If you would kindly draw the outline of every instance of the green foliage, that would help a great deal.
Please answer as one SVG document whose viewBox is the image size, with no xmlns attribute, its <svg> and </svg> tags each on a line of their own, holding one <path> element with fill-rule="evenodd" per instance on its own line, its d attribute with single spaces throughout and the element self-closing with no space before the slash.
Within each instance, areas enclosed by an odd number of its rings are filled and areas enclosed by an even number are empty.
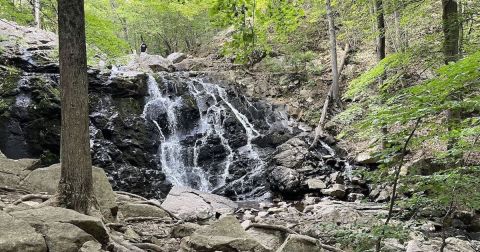
<svg viewBox="0 0 480 252">
<path fill-rule="evenodd" d="M 378 238 L 381 234 L 384 226 L 375 224 L 369 225 L 354 225 L 350 227 L 341 226 L 330 224 L 319 224 L 318 229 L 325 233 L 330 234 L 334 238 L 337 243 L 341 244 L 342 248 L 357 252 L 372 251 Z M 408 240 L 408 231 L 405 227 L 398 225 L 390 225 L 385 230 L 385 237 L 388 238 L 398 239 L 402 243 Z"/>
<path fill-rule="evenodd" d="M 18 24 L 25 25 L 31 24 L 33 21 L 33 16 L 30 8 L 29 7 L 28 3 L 19 4 L 15 5 L 12 1 L 8 0 L 0 0 L 0 18 L 3 19 L 12 20 L 18 23 Z"/>
</svg>

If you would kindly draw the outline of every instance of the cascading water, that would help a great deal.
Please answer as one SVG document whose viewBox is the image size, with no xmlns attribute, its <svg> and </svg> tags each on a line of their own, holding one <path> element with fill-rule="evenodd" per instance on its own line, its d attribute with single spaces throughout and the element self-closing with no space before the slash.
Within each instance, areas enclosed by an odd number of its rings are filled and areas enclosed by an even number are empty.
<svg viewBox="0 0 480 252">
<path fill-rule="evenodd" d="M 235 155 L 235 151 L 226 135 L 225 119 L 232 114 L 242 127 L 246 135 L 246 143 L 238 150 L 238 154 L 247 157 L 254 166 L 253 170 L 261 170 L 264 164 L 259 155 L 252 144 L 252 140 L 261 135 L 247 117 L 238 110 L 229 100 L 226 90 L 220 86 L 209 83 L 197 78 L 193 78 L 186 80 L 189 95 L 193 97 L 198 108 L 199 119 L 195 122 L 189 122 L 196 126 L 189 130 L 182 130 L 178 124 L 179 116 L 182 116 L 180 110 L 184 101 L 182 97 L 175 94 L 176 88 L 174 84 L 162 77 L 161 83 L 173 86 L 171 93 L 168 87 L 161 91 L 158 83 L 153 76 L 148 76 L 148 88 L 149 96 L 143 114 L 144 118 L 154 123 L 159 131 L 161 144 L 158 150 L 159 161 L 164 172 L 168 179 L 173 185 L 188 186 L 204 191 L 213 191 L 225 185 L 229 175 L 229 171 Z M 209 142 L 216 139 L 226 155 L 221 161 L 209 167 L 204 167 L 200 163 L 205 161 L 205 157 L 200 157 L 205 148 L 209 148 Z M 183 144 L 190 137 L 196 137 L 193 145 Z M 166 120 L 166 124 L 160 126 L 159 118 Z"/>
</svg>

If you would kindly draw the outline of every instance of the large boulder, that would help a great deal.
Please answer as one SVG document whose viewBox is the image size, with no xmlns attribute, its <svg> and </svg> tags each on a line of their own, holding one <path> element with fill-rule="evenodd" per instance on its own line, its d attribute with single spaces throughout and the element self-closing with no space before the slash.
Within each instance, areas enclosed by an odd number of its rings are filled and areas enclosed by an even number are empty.
<svg viewBox="0 0 480 252">
<path fill-rule="evenodd" d="M 93 167 L 93 192 L 97 202 L 103 215 L 108 218 L 111 218 L 116 211 L 117 207 L 116 201 L 116 197 L 105 173 L 102 168 Z M 26 187 L 31 189 L 33 193 L 46 192 L 50 194 L 56 194 L 57 188 L 60 178 L 61 167 L 60 164 L 56 164 L 49 167 L 34 170 L 24 179 L 23 184 Z"/>
<path fill-rule="evenodd" d="M 268 179 L 270 183 L 273 190 L 278 191 L 284 194 L 292 194 L 296 193 L 301 190 L 300 186 L 302 182 L 302 178 L 299 172 L 293 169 L 281 166 L 276 166 L 269 175 Z"/>
<path fill-rule="evenodd" d="M 74 225 L 95 238 L 95 239 L 103 244 L 107 244 L 109 240 L 109 237 L 106 229 L 102 221 L 98 218 L 81 214 L 75 211 L 63 208 L 55 207 L 41 207 L 43 208 L 38 208 L 20 211 L 16 211 L 9 213 L 16 218 L 25 221 L 34 226 L 41 228 L 43 228 L 50 223 L 68 223 Z"/>
<path fill-rule="evenodd" d="M 5 252 L 16 252 L 20 251 L 25 252 L 48 252 L 47 246 L 44 239 L 42 235 L 36 232 L 35 229 L 26 222 L 25 221 L 16 219 L 10 215 L 0 210 L 0 251 Z"/>
<path fill-rule="evenodd" d="M 308 153 L 308 145 L 304 141 L 299 138 L 292 138 L 283 144 L 277 147 L 276 154 L 273 158 L 276 165 L 288 168 L 300 168 L 304 161 Z"/>
<path fill-rule="evenodd" d="M 143 53 L 133 61 L 129 67 L 128 65 L 129 68 L 139 70 L 158 72 L 170 72 L 174 70 L 173 64 L 170 60 L 163 57 L 159 55 L 152 55 L 145 53 Z"/>
<path fill-rule="evenodd" d="M 187 56 L 187 55 L 183 53 L 177 52 L 175 52 L 167 56 L 168 61 L 169 60 L 174 64 L 179 63 L 188 57 Z"/>
<path fill-rule="evenodd" d="M 155 206 L 146 204 L 127 203 L 125 204 L 121 204 L 119 205 L 119 209 L 123 216 L 123 217 L 127 218 L 132 217 L 150 217 L 167 218 L 170 216 L 167 212 L 160 208 Z"/>
<path fill-rule="evenodd" d="M 324 250 L 319 246 L 318 241 L 311 237 L 295 234 L 290 234 L 282 245 L 277 251 L 278 252 L 294 252 L 292 251 L 299 252 L 323 252 Z"/>
<path fill-rule="evenodd" d="M 190 188 L 175 186 L 171 190 L 161 206 L 168 211 L 169 211 L 179 218 L 187 220 L 197 220 L 212 218 L 216 213 L 223 214 L 233 213 L 238 206 L 236 203 L 224 197 L 195 190 Z"/>
<path fill-rule="evenodd" d="M 38 160 L 34 159 L 25 159 L 17 160 L 7 159 L 2 153 L 0 156 L 0 185 L 10 187 L 17 187 L 20 183 L 29 173 L 31 168 L 37 164 Z"/>
<path fill-rule="evenodd" d="M 48 247 L 49 251 L 74 252 L 78 252 L 83 245 L 85 243 L 89 241 L 96 241 L 92 236 L 76 226 L 72 224 L 66 223 L 54 222 L 45 224 L 40 230 L 44 236 Z"/>
<path fill-rule="evenodd" d="M 264 246 L 247 234 L 236 218 L 232 216 L 228 216 L 223 218 L 211 225 L 198 230 L 194 234 L 189 237 L 182 239 L 181 247 L 180 251 L 231 251 L 233 252 L 248 251 L 257 252 L 270 251 L 272 250 Z"/>
<path fill-rule="evenodd" d="M 406 247 L 406 252 L 432 252 L 439 251 L 442 244 L 442 241 L 439 239 L 434 239 L 430 240 L 413 240 L 409 241 Z M 444 251 L 449 252 L 475 252 L 475 250 L 470 242 L 453 237 L 450 237 L 445 240 L 446 244 Z"/>
</svg>

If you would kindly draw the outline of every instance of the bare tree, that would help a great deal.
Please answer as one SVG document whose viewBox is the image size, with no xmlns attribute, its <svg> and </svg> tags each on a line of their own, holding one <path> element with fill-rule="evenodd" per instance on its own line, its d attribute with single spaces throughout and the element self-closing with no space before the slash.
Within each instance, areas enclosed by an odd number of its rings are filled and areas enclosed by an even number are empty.
<svg viewBox="0 0 480 252">
<path fill-rule="evenodd" d="M 58 0 L 59 51 L 61 94 L 62 109 L 61 130 L 61 177 L 58 188 L 59 200 L 60 205 L 83 213 L 88 212 L 92 196 L 92 165 L 89 140 L 88 94 L 85 23 L 84 8 L 84 0 Z"/>
</svg>

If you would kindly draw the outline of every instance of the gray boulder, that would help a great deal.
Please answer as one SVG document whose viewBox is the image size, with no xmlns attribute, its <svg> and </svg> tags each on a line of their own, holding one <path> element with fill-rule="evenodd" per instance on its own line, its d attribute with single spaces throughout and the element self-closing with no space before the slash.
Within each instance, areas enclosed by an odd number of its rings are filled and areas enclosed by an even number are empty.
<svg viewBox="0 0 480 252">
<path fill-rule="evenodd" d="M 302 178 L 300 174 L 296 170 L 289 168 L 281 166 L 276 166 L 269 175 L 269 180 L 273 190 L 279 191 L 286 194 L 298 192 L 300 190 L 300 186 L 302 182 Z"/>
<path fill-rule="evenodd" d="M 14 188 L 19 186 L 20 182 L 27 176 L 31 169 L 33 167 L 37 164 L 38 160 L 34 159 L 23 159 L 17 160 L 7 159 L 2 153 L 0 156 L 0 185 Z"/>
<path fill-rule="evenodd" d="M 20 211 L 16 211 L 9 213 L 16 218 L 25 221 L 34 226 L 41 228 L 43 228 L 50 223 L 60 222 L 61 223 L 69 223 L 79 228 L 92 236 L 98 241 L 104 244 L 108 243 L 109 237 L 106 229 L 103 223 L 100 219 L 93 217 L 81 214 L 75 211 L 57 207 L 44 207 Z"/>
<path fill-rule="evenodd" d="M 24 186 L 31 189 L 33 193 L 45 192 L 55 195 L 60 178 L 60 173 L 61 169 L 60 164 L 56 164 L 49 167 L 34 170 L 27 176 L 23 182 Z M 93 167 L 93 193 L 100 207 L 103 216 L 107 218 L 112 218 L 112 212 L 117 208 L 116 197 L 105 173 L 102 168 Z"/>
<path fill-rule="evenodd" d="M 177 64 L 175 63 L 179 63 L 188 57 L 187 56 L 187 55 L 183 53 L 177 52 L 175 52 L 167 56 L 167 59 L 171 61 L 172 63 Z"/>
<path fill-rule="evenodd" d="M 212 217 L 217 213 L 224 214 L 233 213 L 238 206 L 236 203 L 224 197 L 199 191 L 190 188 L 174 186 L 171 190 L 161 206 L 168 211 L 169 211 L 179 218 L 186 220 L 197 220 L 208 219 Z"/>
<path fill-rule="evenodd" d="M 72 224 L 66 223 L 54 222 L 52 223 L 47 223 L 40 229 L 45 238 L 49 251 L 54 252 L 56 251 L 61 252 L 78 252 L 85 242 L 92 241 L 96 242 L 92 236 L 76 226 Z"/>
<path fill-rule="evenodd" d="M 292 138 L 283 144 L 277 147 L 276 154 L 273 158 L 276 165 L 281 166 L 288 168 L 299 168 L 303 163 L 308 152 L 308 145 L 302 140 L 298 138 Z"/>
<path fill-rule="evenodd" d="M 339 199 L 343 199 L 344 198 L 346 193 L 346 189 L 345 185 L 339 184 L 333 184 L 331 187 L 331 188 L 321 190 L 322 194 L 331 196 Z"/>
<path fill-rule="evenodd" d="M 267 248 L 247 234 L 236 218 L 232 216 L 228 216 L 223 218 L 211 225 L 198 230 L 191 236 L 182 239 L 180 251 L 184 252 L 189 251 L 227 251 L 238 252 L 243 251 L 262 252 L 272 251 L 268 248 Z"/>
<path fill-rule="evenodd" d="M 299 252 L 323 252 L 324 250 L 320 247 L 318 243 L 314 238 L 306 236 L 295 234 L 290 234 L 282 245 L 277 251 L 278 252 L 294 252 L 292 251 Z"/>
<path fill-rule="evenodd" d="M 123 216 L 123 217 L 127 218 L 132 217 L 151 217 L 168 218 L 169 216 L 167 212 L 160 208 L 152 205 L 144 204 L 126 203 L 128 204 L 120 204 L 119 209 Z"/>
<path fill-rule="evenodd" d="M 47 246 L 44 239 L 42 235 L 36 232 L 36 230 L 25 221 L 16 219 L 10 215 L 0 210 L 0 251 L 5 252 L 16 252 L 20 251 L 25 252 L 47 252 Z"/>
</svg>

